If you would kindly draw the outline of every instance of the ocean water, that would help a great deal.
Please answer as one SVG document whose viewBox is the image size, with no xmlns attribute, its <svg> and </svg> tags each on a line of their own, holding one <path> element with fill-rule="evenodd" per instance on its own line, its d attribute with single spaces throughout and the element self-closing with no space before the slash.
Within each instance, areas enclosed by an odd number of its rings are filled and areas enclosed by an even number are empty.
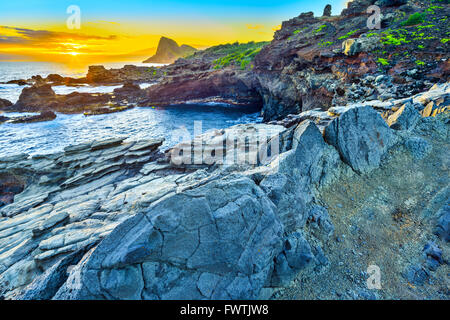
<svg viewBox="0 0 450 320">
<path fill-rule="evenodd" d="M 123 112 L 93 116 L 57 114 L 57 118 L 53 121 L 24 124 L 12 124 L 6 123 L 0 124 L 0 157 L 24 153 L 32 155 L 48 154 L 62 151 L 67 146 L 97 140 L 121 137 L 131 141 L 155 138 L 165 138 L 163 149 L 173 146 L 180 141 L 179 132 L 185 132 L 190 137 L 194 137 L 194 127 L 196 128 L 195 134 L 203 133 L 209 130 L 225 128 L 240 123 L 260 122 L 258 110 L 221 104 L 208 104 L 204 105 L 186 104 L 186 105 L 161 108 L 144 107 L 131 109 Z M 59 70 L 54 65 L 33 63 L 27 70 L 17 71 L 16 68 L 29 66 L 24 63 L 8 63 L 0 62 L 0 82 L 16 79 L 29 78 L 37 73 L 43 76 L 53 73 L 65 74 L 63 69 Z M 60 94 L 67 94 L 74 91 L 85 92 L 110 92 L 118 86 L 83 86 L 77 87 L 55 86 L 54 91 Z M 0 98 L 4 98 L 15 102 L 14 97 L 18 98 L 23 87 L 8 85 L 0 85 Z M 9 113 L 5 116 L 15 116 L 20 114 Z M 76 76 L 73 74 L 65 73 L 69 76 Z M 143 88 L 150 84 L 142 84 Z"/>
</svg>

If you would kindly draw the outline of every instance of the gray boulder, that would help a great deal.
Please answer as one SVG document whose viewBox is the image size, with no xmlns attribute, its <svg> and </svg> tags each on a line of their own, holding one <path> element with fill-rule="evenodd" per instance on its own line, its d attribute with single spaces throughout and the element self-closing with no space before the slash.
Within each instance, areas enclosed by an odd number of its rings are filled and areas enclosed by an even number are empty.
<svg viewBox="0 0 450 320">
<path fill-rule="evenodd" d="M 275 258 L 274 270 L 271 281 L 271 285 L 276 287 L 288 285 L 294 278 L 298 272 L 300 270 L 308 265 L 313 260 L 314 256 L 311 250 L 311 248 L 308 242 L 304 237 L 301 232 L 294 232 L 285 239 L 283 251 Z"/>
<path fill-rule="evenodd" d="M 138 299 L 143 298 L 164 299 L 255 299 L 266 282 L 273 267 L 274 257 L 281 251 L 283 228 L 278 219 L 275 208 L 262 191 L 248 178 L 231 176 L 176 194 L 169 194 L 124 222 L 111 232 L 71 275 L 66 283 L 56 295 L 54 299 Z M 78 285 L 73 290 L 73 279 L 78 279 Z"/>
<path fill-rule="evenodd" d="M 337 149 L 343 161 L 352 167 L 357 173 L 366 173 L 378 167 L 384 154 L 396 141 L 396 136 L 377 112 L 370 106 L 351 108 L 345 112 L 338 118 L 335 119 L 325 128 L 324 137 L 326 141 Z"/>
</svg>

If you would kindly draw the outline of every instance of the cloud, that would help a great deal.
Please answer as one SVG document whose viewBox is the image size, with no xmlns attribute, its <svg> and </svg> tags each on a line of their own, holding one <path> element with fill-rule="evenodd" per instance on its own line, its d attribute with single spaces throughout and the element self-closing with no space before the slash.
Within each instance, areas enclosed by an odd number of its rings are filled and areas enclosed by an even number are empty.
<svg viewBox="0 0 450 320">
<path fill-rule="evenodd" d="M 260 24 L 256 25 L 246 24 L 247 29 L 254 30 L 258 30 L 264 28 L 264 26 L 262 25 L 258 25 Z"/>
</svg>

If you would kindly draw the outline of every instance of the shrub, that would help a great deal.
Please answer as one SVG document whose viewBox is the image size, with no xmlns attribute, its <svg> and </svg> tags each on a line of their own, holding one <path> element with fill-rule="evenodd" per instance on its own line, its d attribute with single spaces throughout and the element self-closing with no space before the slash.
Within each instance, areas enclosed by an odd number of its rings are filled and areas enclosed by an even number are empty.
<svg viewBox="0 0 450 320">
<path fill-rule="evenodd" d="M 355 33 L 359 31 L 359 29 L 355 29 L 357 30 L 353 30 L 347 33 L 347 34 L 340 37 L 337 39 L 341 40 L 345 39 L 349 37 Z"/>
<path fill-rule="evenodd" d="M 401 25 L 405 26 L 409 26 L 419 24 L 424 22 L 424 15 L 421 13 L 417 12 L 415 13 L 410 15 L 408 19 L 401 24 Z"/>
</svg>

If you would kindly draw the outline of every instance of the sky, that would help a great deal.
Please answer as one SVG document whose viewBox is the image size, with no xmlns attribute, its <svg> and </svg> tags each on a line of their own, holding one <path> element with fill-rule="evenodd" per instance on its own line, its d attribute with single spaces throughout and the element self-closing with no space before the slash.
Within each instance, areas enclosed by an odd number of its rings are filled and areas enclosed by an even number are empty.
<svg viewBox="0 0 450 320">
<path fill-rule="evenodd" d="M 82 0 L 35 0 L 5 1 L 1 0 L 0 5 L 0 61 L 43 61 L 60 62 L 68 64 L 87 64 L 101 62 L 126 61 L 141 61 L 155 53 L 160 36 L 172 38 L 180 44 L 188 44 L 200 49 L 224 43 L 272 40 L 274 32 L 282 22 L 298 15 L 303 12 L 312 11 L 318 16 L 322 15 L 324 6 L 329 2 L 333 7 L 333 14 L 339 14 L 345 5 L 345 0 L 278 0 L 228 0 L 216 1 L 196 0 L 192 1 L 176 0 L 147 1 L 141 0 L 114 0 L 104 1 Z M 74 15 L 75 11 L 68 11 L 69 6 L 79 8 L 80 15 Z"/>
</svg>

